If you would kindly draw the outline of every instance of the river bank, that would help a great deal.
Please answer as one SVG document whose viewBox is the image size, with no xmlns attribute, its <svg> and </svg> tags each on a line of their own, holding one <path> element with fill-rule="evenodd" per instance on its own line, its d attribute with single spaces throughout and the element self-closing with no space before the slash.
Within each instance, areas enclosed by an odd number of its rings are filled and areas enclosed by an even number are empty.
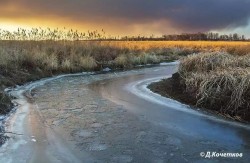
<svg viewBox="0 0 250 163">
<path fill-rule="evenodd" d="M 180 102 L 187 105 L 191 106 L 192 108 L 199 109 L 196 105 L 197 101 L 197 99 L 192 96 L 185 91 L 185 85 L 183 84 L 181 84 L 181 80 L 179 75 L 178 73 L 174 73 L 172 77 L 158 81 L 159 82 L 154 82 L 148 85 L 147 88 L 151 90 L 151 91 L 164 97 L 166 97 Z M 213 111 L 212 109 L 202 108 L 201 109 L 202 109 L 213 114 L 218 115 L 222 117 L 240 121 L 240 122 L 244 122 L 241 120 L 239 120 L 235 118 L 228 115 L 222 114 L 219 112 Z"/>
<path fill-rule="evenodd" d="M 241 56 L 236 56 L 225 53 L 202 53 L 200 54 L 195 54 L 181 60 L 178 72 L 171 77 L 173 78 L 166 79 L 148 86 L 152 91 L 166 97 L 175 99 L 189 105 L 192 105 L 197 107 L 206 109 L 218 115 L 243 122 L 250 122 L 250 108 L 249 102 L 250 96 L 249 59 L 249 55 Z"/>
<path fill-rule="evenodd" d="M 181 102 L 186 104 L 193 105 L 193 107 L 196 103 L 196 100 L 190 97 L 185 91 L 185 86 L 180 83 L 180 77 L 178 73 L 174 73 L 171 78 L 160 80 L 162 81 L 151 83 L 153 84 L 148 85 L 148 88 L 152 91 L 165 97 L 169 98 L 174 99 Z"/>
</svg>

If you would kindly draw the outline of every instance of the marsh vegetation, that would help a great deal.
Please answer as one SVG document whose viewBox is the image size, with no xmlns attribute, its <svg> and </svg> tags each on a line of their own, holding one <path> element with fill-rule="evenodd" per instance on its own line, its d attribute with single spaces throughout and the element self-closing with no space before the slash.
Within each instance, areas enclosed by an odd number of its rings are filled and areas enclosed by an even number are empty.
<svg viewBox="0 0 250 163">
<path fill-rule="evenodd" d="M 224 52 L 218 52 L 208 53 L 203 53 L 193 54 L 181 59 L 179 70 L 171 79 L 164 80 L 159 83 L 154 83 L 150 88 L 163 95 L 180 100 L 186 103 L 194 105 L 198 107 L 209 109 L 227 117 L 242 121 L 249 121 L 250 119 L 250 55 L 246 53 L 240 53 L 243 55 L 234 55 Z M 161 90 L 162 86 L 168 89 Z"/>
<path fill-rule="evenodd" d="M 8 87 L 49 76 L 65 73 L 71 73 L 87 71 L 99 71 L 105 68 L 118 69 L 129 69 L 138 65 L 155 64 L 164 61 L 181 60 L 180 68 L 179 72 L 184 89 L 186 93 L 190 94 L 198 106 L 212 109 L 229 116 L 232 116 L 238 119 L 249 119 L 249 104 L 250 80 L 249 76 L 250 56 L 250 42 L 244 41 L 143 41 L 111 41 L 106 39 L 104 30 L 100 32 L 96 31 L 83 33 L 71 30 L 67 31 L 55 29 L 55 30 L 50 29 L 44 30 L 39 28 L 28 31 L 23 29 L 19 29 L 15 32 L 11 32 L 0 30 L 0 101 L 1 105 L 0 113 L 8 112 L 9 102 L 4 94 L 3 90 Z"/>
</svg>

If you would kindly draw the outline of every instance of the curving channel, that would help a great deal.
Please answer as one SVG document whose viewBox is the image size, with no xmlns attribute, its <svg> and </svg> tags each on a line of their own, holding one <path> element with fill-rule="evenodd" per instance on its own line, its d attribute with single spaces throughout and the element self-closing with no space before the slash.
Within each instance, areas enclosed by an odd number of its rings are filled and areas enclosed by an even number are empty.
<svg viewBox="0 0 250 163">
<path fill-rule="evenodd" d="M 10 138 L 0 149 L 0 162 L 105 162 L 205 162 L 247 162 L 250 158 L 250 125 L 237 123 L 190 107 L 173 100 L 165 98 L 153 93 L 147 89 L 147 85 L 152 82 L 169 77 L 177 71 L 178 63 L 171 63 L 159 66 L 121 72 L 110 72 L 106 73 L 65 75 L 42 80 L 19 87 L 9 92 L 17 98 L 13 101 L 18 104 L 15 112 L 6 121 L 6 129 Z M 201 157 L 200 152 L 244 153 L 242 158 L 220 158 L 206 159 Z"/>
</svg>

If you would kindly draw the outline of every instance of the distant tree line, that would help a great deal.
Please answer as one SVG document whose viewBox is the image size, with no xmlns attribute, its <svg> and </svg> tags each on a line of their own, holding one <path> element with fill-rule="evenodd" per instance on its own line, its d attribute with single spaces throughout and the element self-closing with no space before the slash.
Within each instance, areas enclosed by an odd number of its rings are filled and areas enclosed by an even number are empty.
<svg viewBox="0 0 250 163">
<path fill-rule="evenodd" d="M 91 40 L 95 41 L 98 40 L 103 41 L 101 40 L 108 41 L 164 41 L 250 41 L 250 39 L 247 39 L 244 35 L 240 35 L 236 33 L 232 34 L 222 34 L 210 32 L 208 33 L 187 33 L 179 34 L 163 35 L 159 37 L 153 35 L 149 36 L 140 36 L 142 35 L 134 36 L 123 36 L 125 37 L 106 35 L 106 32 L 102 29 L 100 32 L 96 30 L 93 31 L 81 32 L 71 29 L 69 30 L 65 28 L 63 29 L 57 29 L 59 28 L 53 29 L 49 28 L 43 29 L 40 27 L 36 28 L 32 28 L 31 30 L 19 28 L 17 30 L 12 32 L 7 30 L 2 30 L 0 27 L 0 40 L 37 40 L 35 41 L 44 40 L 52 40 L 56 41 L 61 40 L 70 40 L 75 41 L 82 40 Z"/>
<path fill-rule="evenodd" d="M 225 34 L 221 35 L 218 33 L 208 32 L 210 33 L 186 33 L 180 34 L 164 35 L 161 37 L 154 37 L 153 35 L 149 37 L 141 36 L 131 36 L 133 37 L 126 36 L 121 38 L 120 40 L 137 41 L 147 41 L 151 40 L 156 41 L 250 41 L 249 39 L 245 39 L 247 38 L 243 35 L 240 35 L 236 33 L 227 35 Z"/>
</svg>

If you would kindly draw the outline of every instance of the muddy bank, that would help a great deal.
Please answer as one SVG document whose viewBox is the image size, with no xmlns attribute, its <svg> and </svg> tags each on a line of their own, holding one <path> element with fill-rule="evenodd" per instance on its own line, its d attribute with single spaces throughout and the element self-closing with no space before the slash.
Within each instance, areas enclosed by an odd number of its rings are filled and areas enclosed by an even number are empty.
<svg viewBox="0 0 250 163">
<path fill-rule="evenodd" d="M 183 103 L 191 105 L 195 105 L 197 100 L 189 96 L 187 92 L 185 92 L 185 88 L 184 84 L 181 84 L 180 76 L 176 73 L 177 74 L 173 74 L 171 78 L 160 80 L 162 81 L 156 82 L 155 82 L 149 85 L 148 88 L 154 92 L 166 97 L 170 98 L 175 99 Z"/>
<path fill-rule="evenodd" d="M 7 138 L 4 134 L 4 128 L 1 121 L 6 117 L 2 116 L 3 115 L 4 115 L 10 112 L 10 111 L 12 107 L 11 98 L 9 96 L 2 92 L 0 92 L 0 148 L 1 146 L 4 142 L 5 142 Z"/>
<path fill-rule="evenodd" d="M 10 97 L 4 93 L 2 92 L 0 92 L 0 109 L 1 107 L 0 111 L 0 115 L 2 115 L 6 114 L 10 111 L 12 106 Z"/>
<path fill-rule="evenodd" d="M 4 134 L 5 133 L 3 124 L 1 123 L 5 123 L 2 121 L 4 120 L 6 115 L 9 114 L 13 107 L 14 107 L 12 101 L 14 97 L 12 97 L 6 92 L 5 91 L 6 88 L 11 87 L 15 87 L 19 85 L 22 85 L 29 82 L 41 79 L 41 78 L 50 77 L 64 72 L 56 72 L 48 71 L 44 72 L 39 69 L 29 69 L 31 70 L 24 69 L 20 69 L 20 70 L 11 68 L 5 69 L 1 67 L 0 68 L 0 146 L 4 143 L 7 138 Z"/>
<path fill-rule="evenodd" d="M 245 123 L 249 123 L 250 119 L 250 116 L 246 114 L 242 115 L 235 115 L 226 113 L 222 111 L 223 106 L 219 105 L 219 103 L 217 107 L 213 107 L 206 105 L 207 106 L 201 105 L 197 105 L 197 100 L 198 102 L 197 95 L 195 94 L 191 94 L 186 91 L 186 89 L 184 81 L 180 76 L 178 73 L 174 73 L 171 78 L 160 80 L 162 81 L 151 83 L 153 84 L 148 85 L 148 88 L 152 91 L 165 97 L 169 98 L 174 99 L 188 105 L 201 108 L 207 112 L 221 116 L 225 118 L 231 119 Z"/>
<path fill-rule="evenodd" d="M 60 72 L 42 72 L 41 70 L 37 69 L 32 70 L 30 71 L 23 69 L 18 70 L 14 69 L 4 69 L 0 67 L 0 115 L 5 115 L 9 113 L 11 111 L 12 105 L 11 101 L 12 99 L 4 90 L 9 87 L 15 87 L 15 86 L 24 84 L 28 82 L 38 80 L 45 77 L 50 77 L 54 75 L 60 74 Z"/>
</svg>

